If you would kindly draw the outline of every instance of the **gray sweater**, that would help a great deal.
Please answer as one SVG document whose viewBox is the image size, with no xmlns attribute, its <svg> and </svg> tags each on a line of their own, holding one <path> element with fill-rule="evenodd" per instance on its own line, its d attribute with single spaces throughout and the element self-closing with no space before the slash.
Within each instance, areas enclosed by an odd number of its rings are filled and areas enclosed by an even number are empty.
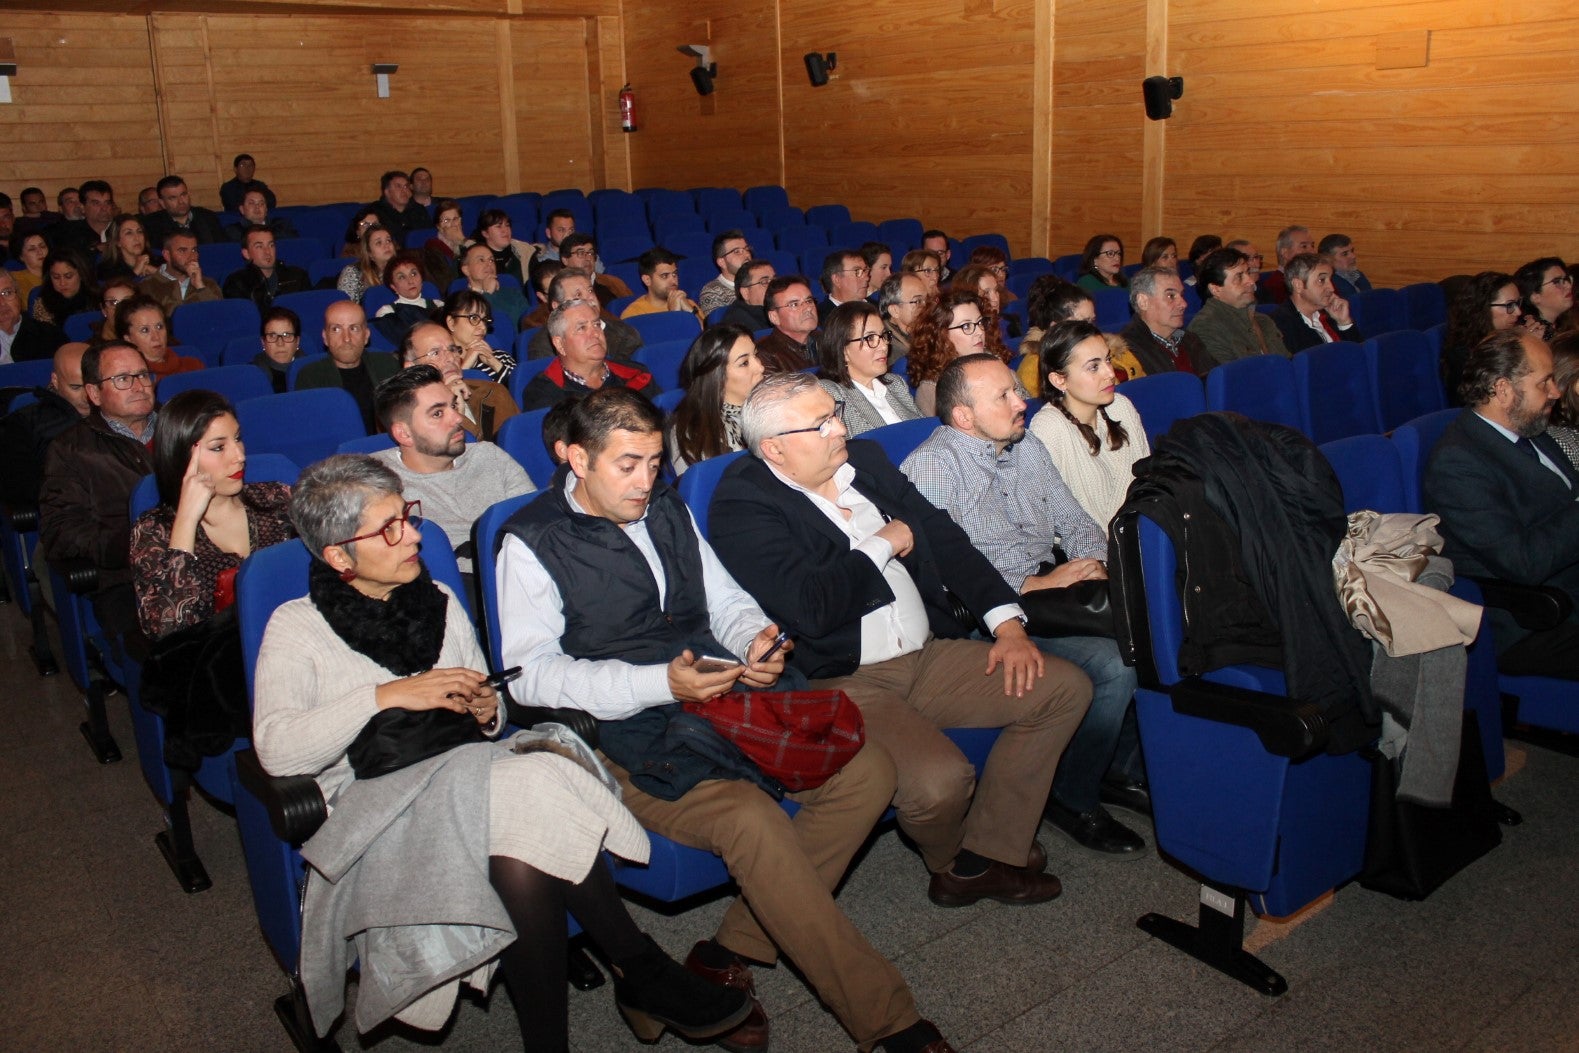
<svg viewBox="0 0 1579 1053">
<path fill-rule="evenodd" d="M 405 499 L 422 501 L 422 516 L 441 527 L 457 551 L 470 542 L 473 523 L 488 507 L 502 500 L 536 491 L 534 483 L 514 459 L 494 443 L 483 441 L 467 444 L 466 451 L 455 459 L 451 470 L 434 473 L 417 473 L 405 467 L 397 447 L 372 455 L 396 472 L 403 482 Z M 469 557 L 458 556 L 457 561 L 462 573 L 471 573 L 473 563 Z"/>
</svg>

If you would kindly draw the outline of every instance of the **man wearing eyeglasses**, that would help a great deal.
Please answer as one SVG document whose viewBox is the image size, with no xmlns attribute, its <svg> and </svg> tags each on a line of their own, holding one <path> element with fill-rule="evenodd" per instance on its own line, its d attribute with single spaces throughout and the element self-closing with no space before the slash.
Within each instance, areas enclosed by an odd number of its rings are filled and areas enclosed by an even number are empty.
<svg viewBox="0 0 1579 1053">
<path fill-rule="evenodd" d="M 878 293 L 878 307 L 890 336 L 890 363 L 908 355 L 911 331 L 926 296 L 926 286 L 920 278 L 910 273 L 896 273 L 884 282 Z"/>
<path fill-rule="evenodd" d="M 39 498 L 41 546 L 46 558 L 53 563 L 70 560 L 85 561 L 98 569 L 97 591 L 91 597 L 96 615 L 108 633 L 125 639 L 129 651 L 140 654 L 142 647 L 131 583 L 129 499 L 142 477 L 152 472 L 151 444 L 156 422 L 153 378 L 140 352 L 126 343 L 114 342 L 85 350 L 81 362 L 82 379 L 90 413 L 49 443 Z"/>
<path fill-rule="evenodd" d="M 565 267 L 549 283 L 547 294 L 547 309 L 538 324 L 539 330 L 528 343 L 527 360 L 552 357 L 555 351 L 546 323 L 553 310 L 566 303 L 577 302 L 599 306 L 599 313 L 604 325 L 603 331 L 607 358 L 628 364 L 635 352 L 643 346 L 643 337 L 633 326 L 617 318 L 600 305 L 591 276 L 586 272 L 575 268 Z"/>
<path fill-rule="evenodd" d="M 740 230 L 729 230 L 715 236 L 712 247 L 712 256 L 720 273 L 702 288 L 699 298 L 699 308 L 704 316 L 710 316 L 714 310 L 734 302 L 737 297 L 736 276 L 742 266 L 752 258 L 751 246 Z"/>
<path fill-rule="evenodd" d="M 491 380 L 466 378 L 463 374 L 463 349 L 453 342 L 453 336 L 446 327 L 437 323 L 420 323 L 408 330 L 401 347 L 401 361 L 404 369 L 425 364 L 439 371 L 442 382 L 450 389 L 463 431 L 486 441 L 493 441 L 501 424 L 520 412 L 506 387 Z M 388 431 L 389 425 L 379 412 L 380 426 Z"/>
<path fill-rule="evenodd" d="M 809 346 L 809 340 L 818 327 L 817 305 L 809 281 L 801 275 L 777 276 L 767 285 L 764 298 L 767 319 L 774 331 L 757 341 L 756 350 L 766 374 L 801 370 L 816 364 L 814 355 Z"/>
<path fill-rule="evenodd" d="M 863 711 L 868 739 L 887 748 L 899 771 L 895 802 L 901 828 L 918 845 L 930 873 L 929 899 L 942 907 L 964 906 L 987 898 L 1015 906 L 1046 902 L 1062 891 L 1058 878 L 1042 873 L 1047 859 L 1034 838 L 1059 759 L 1093 697 L 1090 680 L 1068 661 L 1042 654 L 1027 635 L 1017 595 L 948 515 L 925 499 L 875 442 L 847 441 L 838 403 L 809 374 L 770 374 L 750 393 L 742 412 L 743 438 L 752 455 L 730 464 L 717 488 L 709 515 L 713 546 L 729 572 L 797 642 L 789 663 L 810 678 L 814 689 L 843 689 Z M 943 730 L 958 727 L 1002 728 L 981 778 Z M 988 628 L 993 642 L 968 638 L 971 632 L 953 612 L 954 597 Z"/>
<path fill-rule="evenodd" d="M 312 288 L 309 276 L 305 270 L 278 261 L 275 234 L 268 226 L 250 225 L 245 228 L 241 254 L 247 263 L 242 269 L 228 276 L 223 283 L 223 296 L 232 299 L 251 299 L 261 314 L 270 308 L 275 297 L 288 293 L 308 291 Z"/>
<path fill-rule="evenodd" d="M 0 268 L 0 364 L 46 358 L 68 341 L 65 332 L 56 325 L 39 321 L 23 312 L 22 297 L 17 288 L 11 271 Z"/>
<path fill-rule="evenodd" d="M 825 257 L 820 275 L 820 283 L 827 296 L 817 304 L 819 326 L 825 323 L 830 312 L 840 304 L 862 300 L 867 296 L 870 271 L 860 253 L 846 250 L 838 250 L 830 253 Z"/>
<path fill-rule="evenodd" d="M 947 283 L 952 274 L 949 264 L 951 256 L 951 250 L 946 233 L 938 229 L 930 229 L 924 232 L 920 249 L 936 254 L 940 262 L 940 271 L 938 275 L 939 285 Z"/>
<path fill-rule="evenodd" d="M 630 388 L 652 400 L 662 392 L 650 374 L 638 366 L 608 360 L 606 335 L 596 304 L 578 300 L 563 301 L 551 314 L 546 327 L 557 359 L 527 384 L 522 394 L 521 408 L 526 411 L 547 408 L 564 401 L 578 399 L 593 391 L 609 386 Z"/>
<path fill-rule="evenodd" d="M 595 239 L 592 234 L 577 232 L 566 236 L 560 243 L 560 259 L 566 267 L 577 269 L 593 276 L 593 288 L 601 307 L 606 308 L 613 300 L 632 296 L 631 288 L 618 277 L 604 272 Z"/>
<path fill-rule="evenodd" d="M 771 327 L 764 305 L 767 288 L 777 275 L 772 262 L 760 259 L 751 259 L 739 266 L 734 276 L 735 298 L 721 319 L 721 324 L 735 324 L 754 332 Z"/>
<path fill-rule="evenodd" d="M 471 532 L 474 522 L 487 508 L 501 500 L 534 491 L 533 482 L 511 456 L 490 441 L 467 443 L 468 420 L 435 358 L 425 355 L 380 385 L 376 394 L 376 411 L 381 425 L 397 445 L 373 455 L 402 477 L 405 497 L 422 502 L 425 517 L 443 528 L 456 552 L 463 575 L 472 572 Z M 433 334 L 423 333 L 415 343 L 416 350 L 432 346 Z M 448 337 L 441 325 L 438 332 Z"/>
</svg>

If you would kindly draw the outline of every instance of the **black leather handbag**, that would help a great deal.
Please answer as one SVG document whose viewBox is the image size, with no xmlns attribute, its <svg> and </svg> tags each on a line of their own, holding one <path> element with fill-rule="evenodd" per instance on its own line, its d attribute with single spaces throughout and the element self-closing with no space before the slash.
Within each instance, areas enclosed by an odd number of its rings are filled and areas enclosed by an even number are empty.
<svg viewBox="0 0 1579 1053">
<path fill-rule="evenodd" d="M 373 779 L 466 744 L 489 741 L 473 715 L 446 709 L 414 710 L 391 708 L 382 711 L 369 720 L 350 745 L 347 755 L 357 779 Z"/>
</svg>

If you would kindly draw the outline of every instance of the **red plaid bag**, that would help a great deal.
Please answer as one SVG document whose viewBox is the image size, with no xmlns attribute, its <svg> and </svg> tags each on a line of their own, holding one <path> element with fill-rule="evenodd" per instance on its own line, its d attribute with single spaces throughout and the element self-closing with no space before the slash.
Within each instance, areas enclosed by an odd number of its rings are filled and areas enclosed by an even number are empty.
<svg viewBox="0 0 1579 1053">
<path fill-rule="evenodd" d="M 747 755 L 765 774 L 780 782 L 791 792 L 815 788 L 836 774 L 864 744 L 864 721 L 858 708 L 842 690 L 783 692 L 729 692 L 707 703 L 686 702 L 684 710 L 702 717 Z"/>
</svg>

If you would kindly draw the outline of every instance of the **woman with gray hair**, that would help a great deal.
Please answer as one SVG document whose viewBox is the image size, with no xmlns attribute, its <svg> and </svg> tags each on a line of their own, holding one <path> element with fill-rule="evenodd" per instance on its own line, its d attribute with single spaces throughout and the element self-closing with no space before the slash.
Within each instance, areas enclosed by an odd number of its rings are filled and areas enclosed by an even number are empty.
<svg viewBox="0 0 1579 1053">
<path fill-rule="evenodd" d="M 494 957 L 500 961 L 526 1049 L 567 1049 L 567 910 L 614 963 L 616 1003 L 639 1038 L 652 1042 L 666 1026 L 689 1038 L 706 1038 L 736 1026 L 750 1011 L 750 999 L 687 973 L 637 928 L 625 910 L 598 853 L 604 848 L 641 862 L 649 855 L 646 834 L 610 791 L 607 777 L 588 751 L 532 748 L 523 732 L 509 745 L 491 743 L 503 722 L 472 624 L 458 597 L 430 577 L 419 558 L 420 503 L 404 501 L 399 476 L 369 457 L 335 456 L 307 468 L 292 494 L 291 518 L 312 556 L 307 595 L 279 606 L 268 623 L 256 667 L 254 742 L 260 762 L 274 775 L 312 775 L 332 808 L 328 821 L 302 848 L 311 867 L 304 897 L 302 971 L 312 1017 L 324 1033 L 344 1008 L 343 976 L 352 956 L 363 963 L 356 1022 L 364 1033 L 393 1015 L 414 1026 L 437 1030 L 449 1018 L 460 980 L 486 991 Z M 352 918 L 398 919 L 402 945 L 390 944 L 382 927 L 357 927 Z"/>
<path fill-rule="evenodd" d="M 835 400 L 845 404 L 843 420 L 850 437 L 886 425 L 919 418 L 921 413 L 903 380 L 889 372 L 891 336 L 875 306 L 865 300 L 839 304 L 829 315 L 818 337 L 818 352 L 821 365 L 821 384 Z"/>
</svg>

